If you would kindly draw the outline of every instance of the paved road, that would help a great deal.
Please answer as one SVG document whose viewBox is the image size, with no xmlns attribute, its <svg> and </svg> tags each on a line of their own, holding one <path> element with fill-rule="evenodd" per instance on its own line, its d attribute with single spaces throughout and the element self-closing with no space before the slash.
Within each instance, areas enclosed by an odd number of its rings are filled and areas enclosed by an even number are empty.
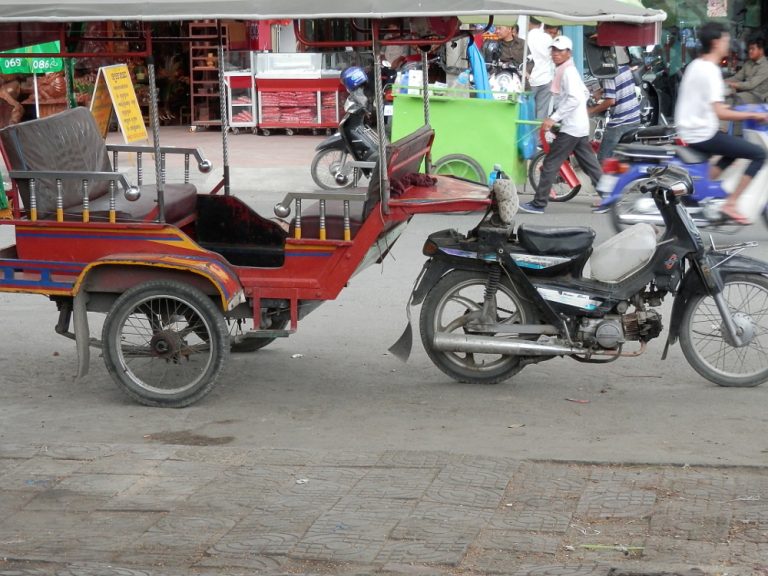
<svg viewBox="0 0 768 576">
<path fill-rule="evenodd" d="M 404 327 L 406 298 L 423 261 L 420 246 L 429 232 L 446 227 L 470 228 L 477 216 L 417 216 L 384 264 L 355 277 L 336 302 L 328 302 L 300 323 L 299 332 L 257 353 L 233 357 L 216 390 L 199 404 L 180 411 L 152 409 L 132 404 L 111 382 L 97 354 L 89 377 L 73 382 L 76 361 L 73 343 L 54 335 L 55 307 L 40 296 L 0 295 L 3 323 L 0 392 L 0 574 L 113 574 L 356 573 L 501 573 L 602 574 L 614 565 L 633 570 L 701 568 L 747 574 L 768 559 L 768 488 L 761 468 L 768 463 L 765 405 L 768 388 L 737 390 L 717 388 L 694 373 L 677 348 L 661 363 L 662 340 L 653 342 L 644 357 L 593 367 L 562 358 L 526 368 L 511 381 L 493 387 L 454 383 L 431 365 L 417 338 L 410 362 L 404 365 L 386 352 Z M 318 138 L 232 136 L 235 190 L 265 213 L 290 188 L 313 189 L 306 167 Z M 546 217 L 520 216 L 521 221 L 594 226 L 601 241 L 610 235 L 605 216 L 591 215 L 587 196 L 553 207 Z M 221 134 L 175 131 L 169 140 L 215 145 Z M 766 229 L 757 225 L 737 235 L 766 241 Z M 260 182 L 266 191 L 248 191 L 250 182 Z M 763 246 L 751 253 L 768 259 Z"/>
</svg>

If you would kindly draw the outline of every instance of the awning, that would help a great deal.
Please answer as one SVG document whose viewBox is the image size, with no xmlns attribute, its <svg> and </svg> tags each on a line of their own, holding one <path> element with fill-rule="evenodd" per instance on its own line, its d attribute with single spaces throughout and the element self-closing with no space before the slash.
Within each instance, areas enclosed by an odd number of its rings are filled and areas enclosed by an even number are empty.
<svg viewBox="0 0 768 576">
<path fill-rule="evenodd" d="M 402 17 L 441 16 L 457 16 L 464 17 L 494 15 L 498 16 L 529 15 L 560 19 L 570 22 L 618 21 L 636 23 L 662 21 L 666 15 L 663 11 L 648 9 L 614 0 L 388 0 L 361 0 L 351 3 L 347 0 L 273 0 L 267 1 L 245 0 L 0 0 L 0 22 L 65 22 L 114 20 L 119 21 L 152 21 L 218 19 L 249 19 L 368 18 L 376 19 Z"/>
</svg>

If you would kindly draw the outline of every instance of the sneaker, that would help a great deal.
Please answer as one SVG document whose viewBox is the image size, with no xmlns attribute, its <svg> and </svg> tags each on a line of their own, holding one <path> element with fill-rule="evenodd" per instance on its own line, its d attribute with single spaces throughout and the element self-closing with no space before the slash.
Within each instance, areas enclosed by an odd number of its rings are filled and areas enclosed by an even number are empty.
<svg viewBox="0 0 768 576">
<path fill-rule="evenodd" d="M 541 215 L 545 213 L 545 208 L 534 205 L 531 201 L 526 203 L 520 204 L 519 209 L 525 212 L 533 214 L 537 214 Z"/>
<path fill-rule="evenodd" d="M 592 213 L 595 214 L 602 214 L 606 213 L 610 211 L 610 206 L 597 205 L 592 207 Z"/>
</svg>

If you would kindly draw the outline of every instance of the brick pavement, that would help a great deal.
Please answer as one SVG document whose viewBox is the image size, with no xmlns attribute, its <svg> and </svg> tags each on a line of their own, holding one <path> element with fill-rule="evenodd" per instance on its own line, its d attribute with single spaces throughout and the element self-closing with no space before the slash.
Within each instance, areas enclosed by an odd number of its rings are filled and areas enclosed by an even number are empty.
<svg viewBox="0 0 768 576">
<path fill-rule="evenodd" d="M 523 461 L 432 452 L 392 451 L 376 454 L 322 453 L 287 450 L 156 444 L 149 439 L 146 445 L 96 445 L 0 446 L 0 576 L 132 576 L 136 575 L 345 574 L 623 576 L 651 574 L 768 575 L 768 478 L 763 469 L 581 464 Z"/>
</svg>

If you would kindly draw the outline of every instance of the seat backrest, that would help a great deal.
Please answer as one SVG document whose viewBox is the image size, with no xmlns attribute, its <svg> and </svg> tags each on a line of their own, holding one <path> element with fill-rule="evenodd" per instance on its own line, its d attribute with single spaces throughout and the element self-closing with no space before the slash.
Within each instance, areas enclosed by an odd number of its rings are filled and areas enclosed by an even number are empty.
<svg viewBox="0 0 768 576">
<path fill-rule="evenodd" d="M 431 147 L 435 134 L 434 130 L 429 125 L 425 125 L 415 131 L 394 142 L 387 145 L 387 173 L 390 182 L 396 181 L 411 173 L 418 173 L 421 165 Z M 381 196 L 378 176 L 379 168 L 378 164 L 372 173 L 369 185 L 367 198 L 362 217 L 367 217 L 373 207 L 381 201 Z"/>
<path fill-rule="evenodd" d="M 0 130 L 0 143 L 4 148 L 9 170 L 84 171 L 112 171 L 105 143 L 89 109 L 82 107 L 77 107 L 43 118 L 15 124 Z M 37 206 L 40 213 L 54 212 L 56 207 L 56 179 L 37 179 Z M 82 204 L 82 192 L 81 181 L 77 179 L 62 179 L 64 210 Z M 109 186 L 108 181 L 90 181 L 89 198 L 94 199 L 106 193 Z M 29 181 L 19 179 L 17 183 L 24 206 L 29 207 Z"/>
</svg>

